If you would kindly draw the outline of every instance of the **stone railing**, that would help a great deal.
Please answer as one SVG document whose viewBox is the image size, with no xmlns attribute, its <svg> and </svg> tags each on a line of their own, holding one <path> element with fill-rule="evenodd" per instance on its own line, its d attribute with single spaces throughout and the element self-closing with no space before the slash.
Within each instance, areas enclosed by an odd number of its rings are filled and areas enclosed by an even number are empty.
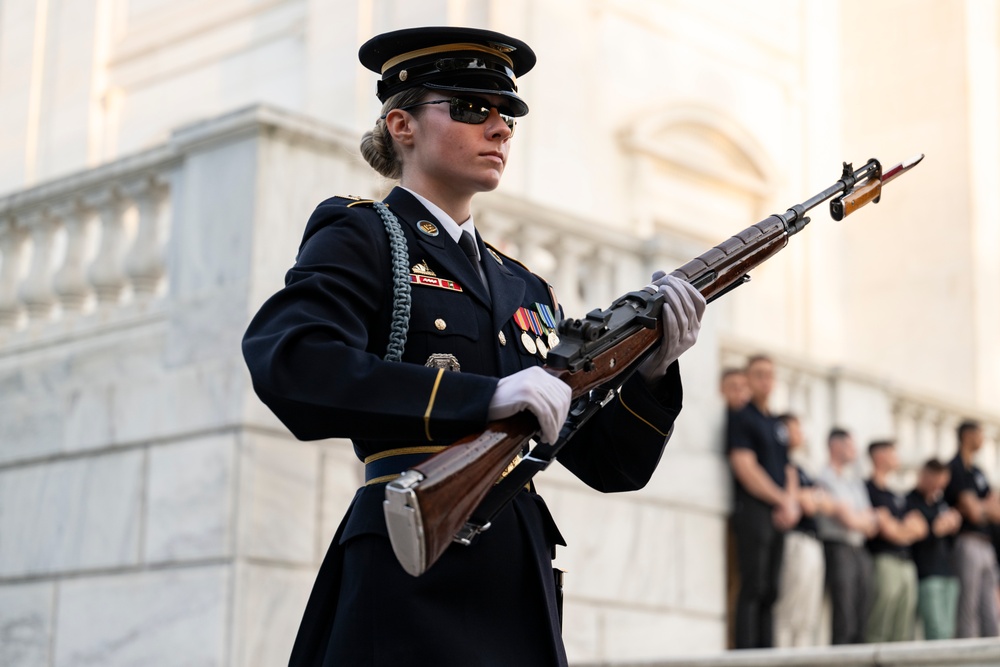
<svg viewBox="0 0 1000 667">
<path fill-rule="evenodd" d="M 1000 664 L 1000 642 L 995 639 L 972 639 L 944 641 L 862 645 L 804 649 L 758 650 L 733 651 L 728 653 L 691 657 L 682 657 L 640 662 L 628 661 L 609 661 L 597 663 L 579 663 L 574 667 L 813 667 L 819 665 L 827 667 L 990 667 Z"/>
<path fill-rule="evenodd" d="M 75 328 L 88 321 L 106 322 L 127 313 L 144 312 L 166 288 L 165 240 L 169 233 L 171 174 L 180 160 L 176 151 L 168 145 L 90 170 L 62 178 L 0 198 L 0 342 L 9 344 Z"/>
<path fill-rule="evenodd" d="M 580 317 L 584 311 L 598 306 L 605 307 L 616 297 L 642 286 L 653 266 L 670 266 L 671 262 L 661 258 L 657 250 L 662 244 L 646 242 L 629 233 L 607 227 L 594 220 L 588 220 L 542 207 L 518 198 L 501 195 L 489 195 L 482 198 L 475 218 L 485 238 L 501 245 L 501 249 L 525 264 L 530 269 L 552 281 L 567 312 Z"/>
</svg>

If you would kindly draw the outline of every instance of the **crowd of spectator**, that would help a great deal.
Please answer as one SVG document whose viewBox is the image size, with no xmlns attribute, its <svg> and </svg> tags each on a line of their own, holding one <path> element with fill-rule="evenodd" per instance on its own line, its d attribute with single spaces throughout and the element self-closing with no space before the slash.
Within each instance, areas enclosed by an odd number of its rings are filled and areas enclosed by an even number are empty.
<svg viewBox="0 0 1000 667">
<path fill-rule="evenodd" d="M 751 357 L 744 368 L 724 371 L 720 388 L 727 407 L 726 449 L 734 480 L 733 530 L 739 578 L 733 640 L 736 648 L 814 646 L 820 641 L 824 593 L 830 594 L 830 643 L 845 644 L 913 640 L 919 627 L 926 640 L 1000 635 L 998 563 L 1000 548 L 1000 499 L 973 460 L 984 442 L 982 426 L 973 420 L 963 421 L 957 429 L 957 453 L 949 463 L 930 458 L 918 472 L 915 488 L 904 494 L 892 484 L 900 463 L 894 440 L 874 440 L 867 449 L 872 474 L 866 481 L 857 473 L 857 447 L 849 430 L 837 427 L 828 432 L 828 462 L 814 477 L 794 462 L 805 446 L 802 426 L 795 414 L 772 414 L 769 403 L 775 380 L 773 361 L 763 355 Z"/>
</svg>

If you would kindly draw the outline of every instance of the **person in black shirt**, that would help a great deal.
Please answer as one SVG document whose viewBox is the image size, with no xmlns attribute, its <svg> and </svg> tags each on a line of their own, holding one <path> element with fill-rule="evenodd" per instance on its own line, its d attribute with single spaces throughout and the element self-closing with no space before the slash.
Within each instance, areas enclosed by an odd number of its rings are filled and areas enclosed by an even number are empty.
<svg viewBox="0 0 1000 667">
<path fill-rule="evenodd" d="M 737 603 L 734 641 L 736 648 L 759 648 L 773 646 L 773 626 L 772 607 L 775 601 L 783 551 L 783 534 L 799 522 L 800 510 L 796 498 L 797 478 L 786 471 L 788 465 L 786 428 L 769 413 L 768 402 L 774 383 L 774 365 L 768 357 L 757 356 L 749 360 L 746 372 L 752 399 L 743 409 L 728 412 L 727 435 L 727 450 L 735 481 L 735 503 L 733 516 L 741 583 Z"/>
<path fill-rule="evenodd" d="M 907 641 L 913 639 L 917 598 L 917 571 L 911 556 L 910 545 L 926 536 L 927 524 L 920 512 L 907 506 L 905 499 L 888 488 L 888 476 L 899 467 L 894 441 L 876 441 L 869 446 L 869 454 L 873 467 L 872 477 L 866 484 L 872 506 L 878 518 L 878 533 L 866 543 L 873 557 L 874 567 L 874 586 L 872 607 L 867 626 L 866 641 L 872 643 L 891 641 Z"/>
<path fill-rule="evenodd" d="M 720 376 L 720 392 L 726 404 L 727 410 L 738 410 L 743 408 L 750 399 L 750 392 L 745 372 L 742 368 L 725 368 Z"/>
<path fill-rule="evenodd" d="M 990 523 L 1000 523 L 1000 501 L 992 491 L 982 471 L 973 464 L 974 457 L 983 444 L 983 432 L 978 423 L 967 419 L 958 428 L 959 452 L 949 465 L 952 477 L 945 491 L 945 500 L 961 513 L 963 522 L 955 543 L 953 560 L 960 582 L 960 589 L 956 627 L 956 638 L 998 636 L 998 612 L 995 591 L 997 587 L 997 560 L 990 541 Z"/>
<path fill-rule="evenodd" d="M 918 588 L 918 614 L 923 622 L 924 639 L 949 639 L 954 636 L 959 584 L 951 564 L 952 538 L 961 525 L 961 515 L 944 501 L 943 493 L 950 479 L 950 472 L 948 466 L 933 458 L 926 462 L 920 472 L 916 488 L 906 497 L 908 505 L 921 512 L 929 528 L 927 536 L 911 546 L 913 559 L 916 565 L 919 583 Z"/>
</svg>

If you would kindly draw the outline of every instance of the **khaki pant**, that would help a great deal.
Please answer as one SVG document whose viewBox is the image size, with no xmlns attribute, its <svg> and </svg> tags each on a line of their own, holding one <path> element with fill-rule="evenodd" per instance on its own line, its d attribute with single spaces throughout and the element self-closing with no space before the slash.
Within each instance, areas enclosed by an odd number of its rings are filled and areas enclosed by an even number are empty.
<svg viewBox="0 0 1000 667">
<path fill-rule="evenodd" d="M 916 567 L 912 560 L 886 554 L 879 554 L 874 557 L 873 601 L 866 632 L 866 642 L 877 643 L 891 641 L 911 641 L 914 637 L 918 587 Z"/>
<path fill-rule="evenodd" d="M 971 534 L 960 534 L 956 540 L 953 556 L 953 564 L 960 581 L 960 589 L 956 630 L 956 638 L 985 637 L 998 636 L 998 613 L 995 593 L 998 583 L 996 554 L 990 542 L 980 536 Z"/>
<path fill-rule="evenodd" d="M 813 537 L 797 531 L 786 533 L 784 548 L 783 563 L 778 586 L 778 597 L 773 609 L 774 621 L 775 647 L 799 647 L 816 646 L 824 593 L 825 560 L 822 542 Z"/>
</svg>

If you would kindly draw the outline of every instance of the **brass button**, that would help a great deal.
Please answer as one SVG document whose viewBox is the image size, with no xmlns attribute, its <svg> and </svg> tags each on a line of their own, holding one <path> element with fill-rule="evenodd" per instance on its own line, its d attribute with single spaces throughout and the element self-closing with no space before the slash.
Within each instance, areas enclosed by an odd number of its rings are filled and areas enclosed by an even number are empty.
<svg viewBox="0 0 1000 667">
<path fill-rule="evenodd" d="M 446 322 L 443 319 L 437 318 L 434 323 L 436 328 L 441 331 L 445 330 L 447 326 Z"/>
<path fill-rule="evenodd" d="M 499 341 L 502 346 L 505 346 L 507 342 L 506 337 L 503 331 L 500 331 L 498 334 Z"/>
</svg>

